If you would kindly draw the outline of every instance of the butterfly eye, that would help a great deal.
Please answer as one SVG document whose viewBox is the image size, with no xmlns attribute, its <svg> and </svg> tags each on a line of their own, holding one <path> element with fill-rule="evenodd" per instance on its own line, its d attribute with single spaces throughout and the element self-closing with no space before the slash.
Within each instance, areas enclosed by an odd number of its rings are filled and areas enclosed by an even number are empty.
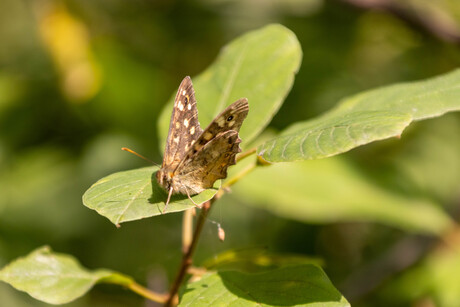
<svg viewBox="0 0 460 307">
<path fill-rule="evenodd" d="M 235 116 L 231 115 L 227 118 L 227 121 L 231 121 L 234 117 Z"/>
</svg>

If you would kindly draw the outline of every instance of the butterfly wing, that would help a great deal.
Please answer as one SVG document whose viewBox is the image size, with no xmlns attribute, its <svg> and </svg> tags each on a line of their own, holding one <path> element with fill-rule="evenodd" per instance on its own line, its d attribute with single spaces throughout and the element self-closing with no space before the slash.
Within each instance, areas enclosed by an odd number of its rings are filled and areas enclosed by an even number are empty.
<svg viewBox="0 0 460 307">
<path fill-rule="evenodd" d="M 204 131 L 202 135 L 203 136 L 197 143 L 203 144 L 211 139 L 219 133 L 229 130 L 233 130 L 239 132 L 241 126 L 249 111 L 249 107 L 247 98 L 241 98 L 230 105 L 215 118 Z"/>
<path fill-rule="evenodd" d="M 185 160 L 176 173 L 175 178 L 182 185 L 179 190 L 183 190 L 184 194 L 194 194 L 199 193 L 207 188 L 211 188 L 216 180 L 226 178 L 228 166 L 236 164 L 236 154 L 242 151 L 238 145 L 241 141 L 238 136 L 238 132 L 233 130 L 229 130 L 219 134 L 207 143 L 194 155 L 192 159 Z"/>
<path fill-rule="evenodd" d="M 198 138 L 201 135 L 202 131 L 198 121 L 198 111 L 196 105 L 196 100 L 192 82 L 188 76 L 183 79 L 180 85 L 174 101 L 174 105 L 171 117 L 169 131 L 166 143 L 162 166 L 162 169 L 170 170 L 174 170 L 183 158 L 190 147 Z"/>
<path fill-rule="evenodd" d="M 216 117 L 193 144 L 175 170 L 175 180 L 183 185 L 189 187 L 193 193 L 198 193 L 205 189 L 213 186 L 214 182 L 227 176 L 227 169 L 229 165 L 235 164 L 235 155 L 240 152 L 239 144 L 241 141 L 238 137 L 238 132 L 249 111 L 248 102 L 246 98 L 242 98 L 232 104 Z"/>
</svg>

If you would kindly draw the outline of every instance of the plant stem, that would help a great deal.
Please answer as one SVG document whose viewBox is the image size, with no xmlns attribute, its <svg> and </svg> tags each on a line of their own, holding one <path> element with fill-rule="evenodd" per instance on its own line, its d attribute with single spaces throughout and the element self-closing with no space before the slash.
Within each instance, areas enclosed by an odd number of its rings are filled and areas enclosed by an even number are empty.
<svg viewBox="0 0 460 307">
<path fill-rule="evenodd" d="M 127 285 L 126 284 L 127 288 L 143 297 L 144 297 L 152 301 L 160 303 L 165 303 L 169 297 L 165 294 L 161 294 L 155 293 L 140 285 L 133 281 Z"/>
<path fill-rule="evenodd" d="M 193 235 L 190 243 L 191 230 L 192 226 L 193 210 L 188 210 L 184 213 L 183 222 L 183 240 L 182 245 L 183 251 L 183 255 L 180 267 L 175 279 L 170 290 L 169 295 L 164 305 L 166 307 L 174 306 L 178 304 L 178 291 L 182 283 L 192 264 L 192 258 L 204 225 L 213 203 L 221 197 L 225 193 L 225 188 L 229 187 L 237 182 L 246 175 L 260 165 L 255 161 L 235 176 L 223 184 L 221 188 L 213 198 L 203 204 L 195 228 Z M 238 161 L 256 152 L 256 148 L 254 148 L 240 155 Z"/>
<path fill-rule="evenodd" d="M 257 148 L 253 147 L 255 148 L 253 148 L 242 153 L 237 156 L 236 161 L 238 162 L 251 155 L 255 153 L 256 153 Z"/>
<path fill-rule="evenodd" d="M 233 177 L 228 180 L 222 185 L 221 190 L 228 188 L 237 182 L 257 167 L 257 163 L 253 163 L 249 165 L 240 172 Z"/>
<path fill-rule="evenodd" d="M 204 225 L 212 205 L 216 199 L 216 196 L 214 198 L 204 203 L 202 206 L 201 212 L 198 218 L 193 236 L 192 241 L 188 249 L 183 255 L 182 261 L 178 272 L 171 288 L 168 299 L 164 305 L 168 307 L 177 305 L 178 301 L 178 295 L 177 295 L 179 288 L 183 281 L 186 275 L 188 270 L 192 263 L 192 257 L 195 250 Z"/>
<path fill-rule="evenodd" d="M 196 213 L 195 208 L 194 208 L 187 210 L 184 212 L 182 225 L 182 250 L 183 254 L 185 254 L 189 248 L 191 244 L 193 236 L 193 218 L 195 211 Z"/>
</svg>

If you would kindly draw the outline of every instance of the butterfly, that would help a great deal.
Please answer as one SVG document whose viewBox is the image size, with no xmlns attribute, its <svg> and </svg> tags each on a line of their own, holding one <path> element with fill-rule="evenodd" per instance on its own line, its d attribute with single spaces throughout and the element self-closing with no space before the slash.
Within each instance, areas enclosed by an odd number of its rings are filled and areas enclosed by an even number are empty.
<svg viewBox="0 0 460 307">
<path fill-rule="evenodd" d="M 242 151 L 239 146 L 241 142 L 238 133 L 240 128 L 249 111 L 248 101 L 245 97 L 238 100 L 229 106 L 212 121 L 206 129 L 202 130 L 198 121 L 198 112 L 196 104 L 195 92 L 190 77 L 186 76 L 181 83 L 175 98 L 162 165 L 156 175 L 158 183 L 167 191 L 168 195 L 163 212 L 170 201 L 172 194 L 185 194 L 193 202 L 190 196 L 201 192 L 213 186 L 216 180 L 226 178 L 228 166 L 236 164 L 236 154 Z"/>
</svg>

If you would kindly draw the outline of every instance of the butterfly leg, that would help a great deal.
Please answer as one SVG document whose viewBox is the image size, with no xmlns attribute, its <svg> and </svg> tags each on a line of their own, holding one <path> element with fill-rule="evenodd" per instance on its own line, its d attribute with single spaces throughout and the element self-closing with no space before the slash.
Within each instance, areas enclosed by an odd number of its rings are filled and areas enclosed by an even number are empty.
<svg viewBox="0 0 460 307">
<path fill-rule="evenodd" d="M 187 197 L 188 195 L 189 200 L 191 200 L 193 204 L 197 207 L 201 209 L 201 206 L 199 205 L 192 199 L 188 190 L 187 187 L 184 186 L 186 191 Z"/>
<path fill-rule="evenodd" d="M 173 190 L 172 185 L 169 190 L 168 197 L 163 210 L 162 214 L 164 214 L 166 212 L 166 208 L 170 201 L 170 200 Z"/>
</svg>

